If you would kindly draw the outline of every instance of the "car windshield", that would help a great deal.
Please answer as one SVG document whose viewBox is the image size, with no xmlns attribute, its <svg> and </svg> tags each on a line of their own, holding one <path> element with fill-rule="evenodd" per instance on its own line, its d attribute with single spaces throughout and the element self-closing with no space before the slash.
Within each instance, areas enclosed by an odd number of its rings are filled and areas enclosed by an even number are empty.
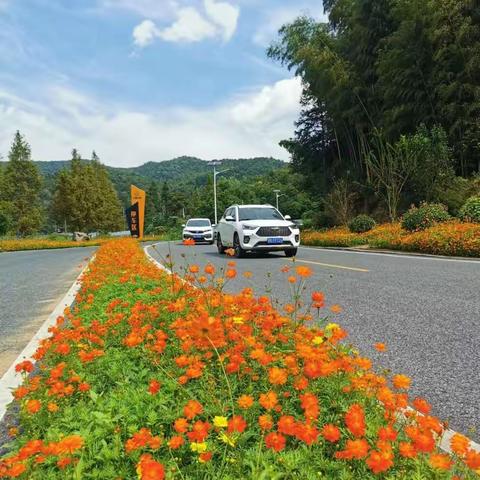
<svg viewBox="0 0 480 480">
<path fill-rule="evenodd" d="M 239 221 L 258 220 L 283 220 L 282 215 L 274 208 L 262 208 L 248 207 L 244 208 L 242 206 L 239 210 Z"/>
<path fill-rule="evenodd" d="M 197 220 L 190 220 L 187 222 L 187 226 L 190 227 L 207 227 L 211 226 L 211 224 L 209 220 L 199 219 L 195 219 Z"/>
</svg>

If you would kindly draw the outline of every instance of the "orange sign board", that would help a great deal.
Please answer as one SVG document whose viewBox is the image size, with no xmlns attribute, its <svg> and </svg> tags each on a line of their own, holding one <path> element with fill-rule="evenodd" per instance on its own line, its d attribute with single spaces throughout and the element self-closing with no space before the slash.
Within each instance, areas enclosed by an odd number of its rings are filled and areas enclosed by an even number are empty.
<svg viewBox="0 0 480 480">
<path fill-rule="evenodd" d="M 145 208 L 146 196 L 146 192 L 133 185 L 131 185 L 131 204 L 133 205 L 138 202 L 138 226 L 139 228 L 138 237 L 142 239 L 144 232 L 144 226 Z"/>
</svg>

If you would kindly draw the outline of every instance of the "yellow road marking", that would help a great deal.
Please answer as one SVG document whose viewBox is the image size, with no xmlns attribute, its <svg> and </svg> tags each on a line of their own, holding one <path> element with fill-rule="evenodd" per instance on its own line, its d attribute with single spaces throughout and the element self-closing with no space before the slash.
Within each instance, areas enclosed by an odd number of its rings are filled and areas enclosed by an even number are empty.
<svg viewBox="0 0 480 480">
<path fill-rule="evenodd" d="M 330 264 L 323 263 L 311 261 L 296 259 L 296 262 L 298 262 L 316 265 L 332 268 L 335 268 L 348 270 L 360 272 L 367 273 L 370 271 L 366 269 L 365 269 L 343 266 L 342 265 Z"/>
</svg>

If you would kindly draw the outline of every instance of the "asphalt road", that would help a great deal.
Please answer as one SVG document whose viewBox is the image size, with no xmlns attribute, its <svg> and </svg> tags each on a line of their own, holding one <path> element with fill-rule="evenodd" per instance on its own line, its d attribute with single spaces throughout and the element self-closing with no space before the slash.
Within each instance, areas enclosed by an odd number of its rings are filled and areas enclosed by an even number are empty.
<svg viewBox="0 0 480 480">
<path fill-rule="evenodd" d="M 0 253 L 0 377 L 5 372 L 65 294 L 86 264 L 96 247 L 83 247 L 81 248 L 14 252 Z"/>
<path fill-rule="evenodd" d="M 298 265 L 310 266 L 313 271 L 305 296 L 307 302 L 313 289 L 324 291 L 328 305 L 339 304 L 345 309 L 336 319 L 349 333 L 349 339 L 365 355 L 373 359 L 378 367 L 409 375 L 413 380 L 411 395 L 426 397 L 434 405 L 434 414 L 449 422 L 451 428 L 466 434 L 476 441 L 480 440 L 480 261 L 341 251 L 309 248 L 301 248 L 297 259 Z M 280 253 L 263 256 L 251 256 L 237 261 L 238 276 L 226 289 L 233 292 L 245 286 L 252 286 L 258 295 L 267 294 L 283 305 L 291 299 L 289 286 L 281 267 L 292 263 Z M 214 246 L 201 246 L 187 247 L 177 243 L 162 243 L 149 248 L 149 252 L 161 262 L 170 252 L 177 270 L 187 263 L 203 265 L 210 262 L 221 268 L 226 264 L 226 257 L 218 255 Z M 388 350 L 380 355 L 373 347 L 375 342 L 386 342 Z M 248 270 L 255 275 L 249 281 L 240 274 Z"/>
</svg>

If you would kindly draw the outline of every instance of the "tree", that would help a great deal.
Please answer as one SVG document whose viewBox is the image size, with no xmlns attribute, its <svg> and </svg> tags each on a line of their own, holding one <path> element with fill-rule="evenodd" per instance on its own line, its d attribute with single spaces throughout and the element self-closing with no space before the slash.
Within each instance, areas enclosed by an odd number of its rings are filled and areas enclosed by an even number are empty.
<svg viewBox="0 0 480 480">
<path fill-rule="evenodd" d="M 40 202 L 40 194 L 42 186 L 42 178 L 38 169 L 31 159 L 31 150 L 29 145 L 23 136 L 17 130 L 8 157 L 8 161 L 4 171 L 2 188 L 0 194 L 0 201 L 3 201 L 5 211 L 6 209 L 10 218 L 11 228 L 15 231 L 17 235 L 24 236 L 32 234 L 38 231 L 42 225 L 44 220 L 44 213 L 42 210 Z"/>
<path fill-rule="evenodd" d="M 159 194 L 157 182 L 152 181 L 146 191 L 146 205 L 145 220 L 146 230 L 155 227 L 154 223 L 158 222 L 158 215 L 160 214 L 161 210 L 160 196 Z"/>
<path fill-rule="evenodd" d="M 62 171 L 57 175 L 56 188 L 53 201 L 53 209 L 55 213 L 55 219 L 62 225 L 65 221 L 68 227 L 74 230 L 108 232 L 123 228 L 124 222 L 122 210 L 118 196 L 109 177 L 107 170 L 100 162 L 98 156 L 93 152 L 91 161 L 82 160 L 80 155 L 75 148 L 72 152 L 72 159 L 70 163 L 70 168 Z"/>
</svg>

